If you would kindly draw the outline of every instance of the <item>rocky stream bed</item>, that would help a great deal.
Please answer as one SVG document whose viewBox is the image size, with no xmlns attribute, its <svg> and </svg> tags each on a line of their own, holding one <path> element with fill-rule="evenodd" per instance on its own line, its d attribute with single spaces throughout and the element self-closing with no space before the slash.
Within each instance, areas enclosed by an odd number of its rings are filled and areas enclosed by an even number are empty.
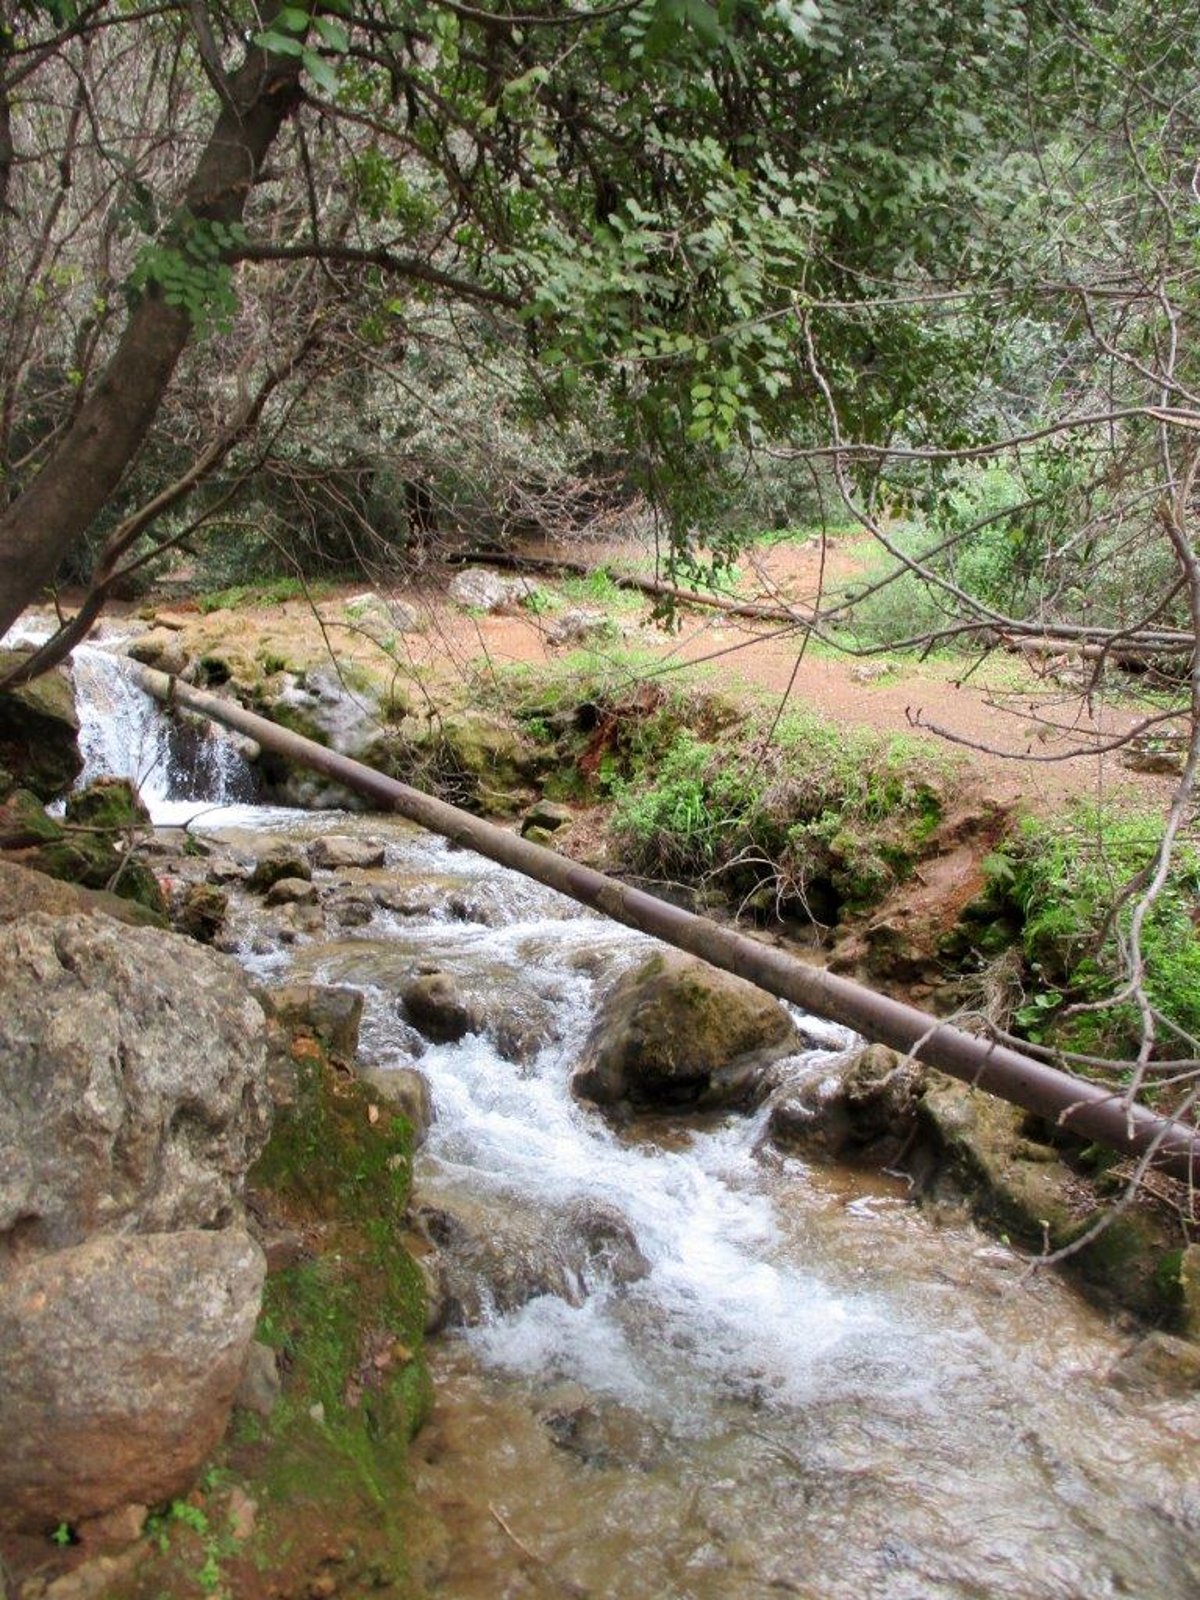
<svg viewBox="0 0 1200 1600">
<path fill-rule="evenodd" d="M 78 1430 L 56 1445 L 66 1466 L 6 1545 L 22 1600 L 199 1594 L 533 1596 L 966 1600 L 991 1596 L 1184 1600 L 1200 1586 L 1200 1415 L 1193 1344 L 1098 1311 L 1007 1243 L 1003 1204 L 1049 1197 L 1058 1153 L 1040 1132 L 829 1027 L 726 984 L 543 889 L 397 822 L 240 806 L 206 815 L 143 846 L 161 908 L 225 954 L 164 931 L 120 929 L 107 914 L 144 915 L 5 867 L 7 1061 L 49 1060 L 46 1031 L 56 1034 L 59 1097 L 26 1096 L 5 1150 L 30 1150 L 30 1118 L 48 1155 L 6 1168 L 0 1264 L 7 1345 L 52 1357 L 5 1397 L 12 1507 L 50 1460 L 47 1396 L 76 1396 L 98 1308 L 121 1386 L 160 1430 L 173 1428 L 145 1352 L 165 1349 L 168 1374 L 183 1368 L 161 1331 L 129 1323 L 158 1273 L 165 1305 L 204 1280 L 183 1249 L 232 1252 L 218 1274 L 252 1312 L 213 1320 L 235 1359 L 200 1359 L 209 1417 L 234 1420 L 220 1445 L 182 1411 L 193 1451 L 176 1473 L 160 1456 L 161 1503 L 145 1537 L 149 1479 L 120 1481 L 105 1439 L 139 1443 L 106 1400 L 92 1449 L 107 1487 L 69 1499 Z M 961 1201 L 988 1166 L 995 1230 L 979 1232 Z M 132 1077 L 153 1087 L 150 1113 L 96 1095 Z M 182 816 L 165 780 L 142 787 L 164 823 Z M 49 1151 L 89 1149 L 93 1177 L 59 1171 Z M 201 1039 L 204 985 L 230 989 Z M 1140 1314 L 1152 1313 L 1161 1260 L 1149 1255 Z M 199 1099 L 192 1066 L 203 1058 L 214 1087 Z M 80 1301 L 75 1325 L 45 1309 Z M 85 1009 L 107 1046 L 77 1026 Z"/>
</svg>

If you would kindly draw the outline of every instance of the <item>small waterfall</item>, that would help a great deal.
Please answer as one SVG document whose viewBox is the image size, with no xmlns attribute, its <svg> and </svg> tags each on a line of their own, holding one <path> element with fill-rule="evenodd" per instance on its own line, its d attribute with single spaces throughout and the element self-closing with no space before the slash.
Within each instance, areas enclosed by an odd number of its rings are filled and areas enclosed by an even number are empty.
<svg viewBox="0 0 1200 1600">
<path fill-rule="evenodd" d="M 161 825 L 182 825 L 202 811 L 253 803 L 257 796 L 257 779 L 238 742 L 210 722 L 182 714 L 170 716 L 131 680 L 121 648 L 129 635 L 112 633 L 96 642 L 78 645 L 72 653 L 70 668 L 80 726 L 79 743 L 85 766 L 78 783 L 81 787 L 100 777 L 127 777 L 150 811 L 152 821 Z M 49 634 L 50 626 L 34 620 L 14 629 L 4 640 L 5 645 L 38 644 Z"/>
<path fill-rule="evenodd" d="M 184 822 L 199 810 L 254 802 L 257 789 L 256 777 L 236 742 L 210 723 L 180 715 L 170 717 L 131 681 L 122 657 L 103 647 L 78 646 L 72 656 L 72 674 L 80 723 L 80 745 L 85 761 L 81 784 L 104 775 L 127 777 L 135 785 L 156 824 Z"/>
</svg>

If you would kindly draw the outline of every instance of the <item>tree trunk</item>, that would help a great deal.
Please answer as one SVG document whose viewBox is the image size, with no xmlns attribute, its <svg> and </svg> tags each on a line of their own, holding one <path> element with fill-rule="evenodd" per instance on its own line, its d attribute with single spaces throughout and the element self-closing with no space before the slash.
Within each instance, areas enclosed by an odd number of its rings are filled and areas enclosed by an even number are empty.
<svg viewBox="0 0 1200 1600">
<path fill-rule="evenodd" d="M 192 328 L 187 310 L 167 304 L 154 285 L 149 285 L 131 312 L 119 344 L 95 388 L 37 476 L 0 516 L 0 636 L 28 605 L 42 596 L 64 557 L 105 506 L 144 442 Z M 299 62 L 291 57 L 272 57 L 252 45 L 242 67 L 228 82 L 228 96 L 186 190 L 183 203 L 195 218 L 228 223 L 240 219 L 264 158 L 298 94 Z"/>
<path fill-rule="evenodd" d="M 132 667 L 135 682 L 156 698 L 200 713 L 246 735 L 268 749 L 321 772 L 428 829 L 534 879 L 610 917 L 689 952 L 819 1016 L 829 1018 L 1026 1109 L 1082 1137 L 1134 1157 L 1153 1150 L 1155 1165 L 1188 1183 L 1200 1182 L 1200 1147 L 1189 1128 L 1156 1115 L 1137 1103 L 1126 1107 L 1119 1093 L 1060 1071 L 1006 1047 L 966 1033 L 927 1014 L 614 880 L 388 777 L 249 712 L 235 702 L 197 690 L 150 668 Z"/>
</svg>

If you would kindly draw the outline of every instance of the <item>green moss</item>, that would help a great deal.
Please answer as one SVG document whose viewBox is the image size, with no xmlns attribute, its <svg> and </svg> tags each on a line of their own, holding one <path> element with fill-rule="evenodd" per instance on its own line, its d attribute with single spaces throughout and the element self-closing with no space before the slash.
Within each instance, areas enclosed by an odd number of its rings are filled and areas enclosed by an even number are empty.
<svg viewBox="0 0 1200 1600">
<path fill-rule="evenodd" d="M 10 793 L 0 806 L 0 849 L 16 849 L 59 842 L 64 838 L 64 831 L 61 825 L 47 813 L 38 799 L 28 791 L 18 788 Z"/>
<path fill-rule="evenodd" d="M 149 823 L 148 810 L 126 778 L 101 778 L 69 796 L 66 805 L 66 818 L 70 823 L 114 834 Z"/>
<path fill-rule="evenodd" d="M 84 766 L 78 743 L 79 726 L 70 682 L 62 669 L 46 674 L 17 689 L 0 694 L 0 764 L 18 785 L 32 791 L 41 801 L 51 800 L 67 790 Z M 0 675 L 20 662 L 26 652 L 0 651 Z"/>
<path fill-rule="evenodd" d="M 374 1494 L 405 1480 L 406 1445 L 426 1414 L 431 1393 L 423 1358 L 424 1293 L 418 1268 L 400 1243 L 411 1184 L 412 1130 L 406 1118 L 385 1108 L 375 1109 L 366 1086 L 335 1069 L 312 1041 L 302 1040 L 295 1105 L 279 1116 L 269 1144 L 250 1176 L 251 1188 L 267 1193 L 286 1216 L 321 1226 L 327 1247 L 318 1259 L 297 1264 L 269 1278 L 259 1336 L 282 1352 L 288 1374 L 284 1401 L 271 1427 L 278 1447 L 272 1472 L 294 1490 L 294 1478 L 306 1476 L 314 1429 L 331 1454 L 337 1474 Z"/>
<path fill-rule="evenodd" d="M 218 610 L 235 608 L 245 605 L 272 605 L 300 599 L 315 600 L 325 598 L 331 591 L 330 584 L 322 582 L 306 582 L 299 578 L 284 575 L 271 578 L 258 583 L 236 585 L 225 589 L 203 593 L 197 599 L 198 609 L 205 614 Z"/>
<path fill-rule="evenodd" d="M 95 889 L 110 889 L 121 898 L 139 903 L 165 926 L 165 901 L 156 877 L 147 864 L 132 854 L 120 855 L 104 835 L 88 830 L 69 834 L 65 837 L 44 844 L 21 855 L 22 864 L 57 879 Z"/>
</svg>

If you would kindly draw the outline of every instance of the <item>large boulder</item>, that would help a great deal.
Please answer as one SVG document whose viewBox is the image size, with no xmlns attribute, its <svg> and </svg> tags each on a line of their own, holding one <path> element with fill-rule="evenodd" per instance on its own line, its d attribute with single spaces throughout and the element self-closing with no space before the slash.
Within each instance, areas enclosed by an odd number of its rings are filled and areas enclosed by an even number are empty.
<svg viewBox="0 0 1200 1600">
<path fill-rule="evenodd" d="M 125 1236 L 99 1235 L 75 1247 L 35 1257 L 11 1270 L 0 1288 L 0 1347 L 4 1352 L 4 1381 L 0 1390 L 0 1525 L 44 1532 L 133 1503 L 154 1504 L 186 1492 L 226 1425 L 257 1317 L 265 1268 L 262 1253 L 243 1228 Z"/>
<path fill-rule="evenodd" d="M 526 579 L 503 576 L 489 569 L 478 567 L 468 567 L 459 572 L 450 583 L 448 590 L 449 598 L 465 608 L 487 612 L 494 612 L 517 608 L 530 592 L 530 586 Z"/>
<path fill-rule="evenodd" d="M 751 1105 L 761 1095 L 767 1070 L 774 1062 L 805 1047 L 805 1041 L 782 1006 L 755 986 L 690 956 L 666 950 L 653 955 L 619 981 L 602 1002 L 582 1062 L 571 1083 L 575 1093 L 604 1107 L 625 1103 L 636 1109 Z"/>
<path fill-rule="evenodd" d="M 52 800 L 66 791 L 83 769 L 84 762 L 78 746 L 79 723 L 70 681 L 64 669 L 56 669 L 15 690 L 0 693 L 0 765 L 16 782 L 43 800 Z M 19 652 L 0 651 L 0 677 L 22 657 Z"/>
<path fill-rule="evenodd" d="M 266 1139 L 270 1110 L 266 1084 L 264 1016 L 233 961 L 167 933 L 120 926 L 104 917 L 37 915 L 0 927 L 0 1193 L 0 1264 L 33 1251 L 74 1246 L 98 1231 L 147 1232 L 220 1227 L 235 1217 L 241 1179 Z"/>
<path fill-rule="evenodd" d="M 119 925 L 104 915 L 33 913 L 0 926 L 0 1339 L 6 1379 L 0 1389 L 0 1527 L 40 1533 L 128 1505 L 160 1502 L 186 1489 L 225 1427 L 260 1308 L 264 1262 L 243 1223 L 241 1196 L 246 1170 L 263 1148 L 269 1127 L 265 1018 L 237 964 L 175 935 Z"/>
</svg>

